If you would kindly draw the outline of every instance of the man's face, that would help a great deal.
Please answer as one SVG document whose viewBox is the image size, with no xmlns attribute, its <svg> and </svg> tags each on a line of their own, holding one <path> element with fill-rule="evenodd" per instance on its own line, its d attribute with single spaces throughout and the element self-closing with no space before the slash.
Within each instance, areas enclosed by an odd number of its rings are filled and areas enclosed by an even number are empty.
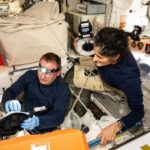
<svg viewBox="0 0 150 150">
<path fill-rule="evenodd" d="M 119 57 L 118 55 L 113 57 L 105 56 L 100 55 L 99 53 L 101 49 L 98 47 L 94 47 L 94 50 L 95 54 L 93 58 L 93 60 L 95 63 L 97 67 L 108 66 L 106 65 L 116 64 Z"/>
<path fill-rule="evenodd" d="M 50 85 L 57 77 L 58 76 L 61 74 L 60 69 L 59 71 L 50 73 L 51 72 L 47 72 L 47 70 L 51 70 L 59 68 L 58 67 L 57 63 L 54 61 L 52 61 L 46 62 L 44 59 L 40 61 L 40 66 L 38 72 L 38 76 L 40 83 L 46 85 Z"/>
</svg>

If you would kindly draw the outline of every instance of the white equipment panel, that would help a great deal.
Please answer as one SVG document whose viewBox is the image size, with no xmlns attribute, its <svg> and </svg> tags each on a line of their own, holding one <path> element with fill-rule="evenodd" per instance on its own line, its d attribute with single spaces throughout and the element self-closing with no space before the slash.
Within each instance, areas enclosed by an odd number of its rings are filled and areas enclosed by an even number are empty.
<svg viewBox="0 0 150 150">
<path fill-rule="evenodd" d="M 134 148 L 136 150 L 142 150 L 142 148 L 141 147 L 145 145 L 149 145 L 150 147 L 150 132 L 149 132 L 144 135 L 128 143 L 121 147 L 116 149 L 117 150 L 132 150 Z"/>
</svg>

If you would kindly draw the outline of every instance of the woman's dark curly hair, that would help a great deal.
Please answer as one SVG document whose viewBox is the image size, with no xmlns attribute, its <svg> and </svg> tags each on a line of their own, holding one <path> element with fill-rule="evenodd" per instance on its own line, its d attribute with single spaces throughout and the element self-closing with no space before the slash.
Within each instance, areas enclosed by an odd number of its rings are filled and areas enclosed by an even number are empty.
<svg viewBox="0 0 150 150">
<path fill-rule="evenodd" d="M 104 56 L 108 56 L 112 57 L 117 55 L 120 54 L 120 58 L 124 58 L 126 52 L 129 50 L 128 45 L 128 33 L 121 29 L 116 28 L 112 27 L 105 27 L 103 28 L 99 31 L 95 37 L 94 43 L 96 47 L 100 47 L 101 49 L 99 53 L 100 53 L 100 55 Z"/>
</svg>

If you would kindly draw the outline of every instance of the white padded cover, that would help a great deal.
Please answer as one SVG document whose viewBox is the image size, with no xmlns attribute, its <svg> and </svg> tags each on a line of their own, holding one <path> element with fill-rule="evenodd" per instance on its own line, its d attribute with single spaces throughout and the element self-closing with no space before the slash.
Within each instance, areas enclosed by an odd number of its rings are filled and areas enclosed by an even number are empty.
<svg viewBox="0 0 150 150">
<path fill-rule="evenodd" d="M 29 64 L 31 63 L 38 62 L 40 57 L 45 53 L 48 52 L 53 52 L 57 54 L 61 57 L 62 57 L 66 56 L 67 48 L 67 39 L 68 35 L 67 28 L 67 24 L 64 20 L 64 16 L 61 14 L 59 14 L 58 7 L 57 3 L 39 2 L 33 7 L 21 16 L 17 18 L 11 18 L 6 20 L 0 19 L 0 46 L 3 51 L 4 51 L 8 66 L 17 65 Z"/>
<path fill-rule="evenodd" d="M 60 57 L 65 56 L 65 52 L 67 51 L 67 25 L 65 21 L 62 21 L 48 26 L 34 29 L 27 29 L 16 32 L 10 33 L 12 34 L 1 32 L 0 34 L 1 42 L 1 46 L 2 48 L 5 52 L 7 60 L 7 62 L 9 66 L 16 65 L 28 64 L 30 63 L 37 62 L 42 55 L 47 52 L 52 52 L 57 53 Z"/>
</svg>

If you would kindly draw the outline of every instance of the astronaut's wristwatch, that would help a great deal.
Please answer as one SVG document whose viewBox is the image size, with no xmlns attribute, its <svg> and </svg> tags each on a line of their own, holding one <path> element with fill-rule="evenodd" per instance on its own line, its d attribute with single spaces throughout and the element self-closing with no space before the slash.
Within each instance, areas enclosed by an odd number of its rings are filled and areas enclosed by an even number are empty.
<svg viewBox="0 0 150 150">
<path fill-rule="evenodd" d="M 120 129 L 121 131 L 125 126 L 125 124 L 120 120 L 117 121 Z"/>
</svg>

